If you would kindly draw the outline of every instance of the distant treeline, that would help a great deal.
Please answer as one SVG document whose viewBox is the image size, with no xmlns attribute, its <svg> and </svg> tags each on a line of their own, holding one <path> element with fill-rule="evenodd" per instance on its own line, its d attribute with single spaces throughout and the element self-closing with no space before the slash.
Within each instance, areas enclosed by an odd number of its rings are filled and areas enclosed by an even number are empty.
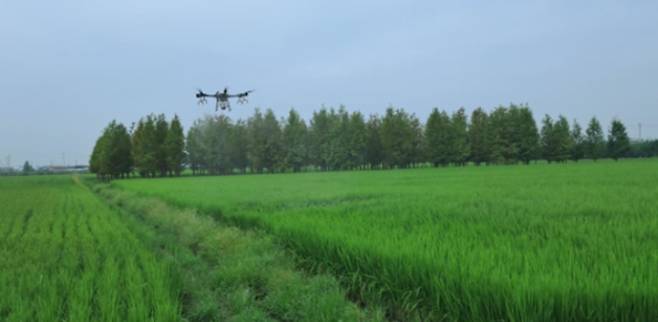
<svg viewBox="0 0 658 322">
<path fill-rule="evenodd" d="M 135 172 L 139 173 L 142 177 L 149 177 L 171 175 L 179 175 L 183 169 L 185 158 L 185 138 L 182 126 L 176 115 L 171 122 L 167 122 L 164 115 L 149 115 L 141 120 L 129 130 L 122 124 L 113 121 L 104 129 L 102 134 L 96 142 L 90 160 L 89 171 L 104 179 L 128 177 Z"/>
<path fill-rule="evenodd" d="M 113 121 L 103 132 L 96 144 L 90 163 L 90 170 L 104 178 L 118 178 L 136 172 L 145 177 L 179 175 L 184 167 L 189 167 L 194 174 L 219 174 L 299 171 L 316 169 L 332 170 L 406 168 L 429 164 L 436 166 L 475 164 L 506 164 L 527 163 L 541 159 L 551 162 L 563 162 L 568 160 L 635 157 L 648 157 L 658 155 L 658 141 L 631 142 L 621 121 L 613 120 L 606 136 L 597 118 L 592 118 L 584 131 L 575 120 L 571 123 L 562 115 L 555 120 L 546 114 L 539 128 L 528 105 L 513 105 L 497 107 L 489 113 L 480 108 L 471 112 L 470 121 L 463 107 L 452 114 L 434 108 L 424 125 L 415 115 L 402 109 L 388 108 L 383 116 L 372 115 L 367 118 L 360 112 L 349 113 L 343 106 L 337 110 L 324 108 L 314 112 L 310 122 L 305 122 L 295 110 L 291 110 L 286 118 L 278 119 L 272 110 L 268 109 L 263 113 L 258 109 L 246 120 L 233 121 L 228 116 L 220 115 L 197 120 L 189 130 L 186 139 L 177 116 L 169 124 L 163 115 L 150 115 L 142 119 L 129 130 Z"/>
</svg>

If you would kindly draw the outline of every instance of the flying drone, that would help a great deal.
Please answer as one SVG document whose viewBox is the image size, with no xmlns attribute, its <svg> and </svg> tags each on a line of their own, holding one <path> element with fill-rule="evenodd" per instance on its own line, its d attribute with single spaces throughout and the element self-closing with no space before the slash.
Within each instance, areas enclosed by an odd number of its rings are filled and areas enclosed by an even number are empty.
<svg viewBox="0 0 658 322">
<path fill-rule="evenodd" d="M 199 89 L 195 96 L 198 100 L 199 105 L 207 103 L 207 99 L 208 97 L 216 99 L 216 111 L 220 110 L 231 110 L 229 99 L 232 98 L 237 98 L 237 103 L 243 104 L 248 102 L 247 97 L 254 90 L 249 90 L 241 93 L 233 94 L 228 94 L 228 88 L 224 88 L 223 92 L 218 91 L 214 94 L 208 94 Z"/>
</svg>

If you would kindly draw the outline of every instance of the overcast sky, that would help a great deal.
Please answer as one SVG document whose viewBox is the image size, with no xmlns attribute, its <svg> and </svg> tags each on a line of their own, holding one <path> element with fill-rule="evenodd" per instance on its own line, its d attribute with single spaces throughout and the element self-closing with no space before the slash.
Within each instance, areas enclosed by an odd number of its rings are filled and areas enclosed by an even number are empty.
<svg viewBox="0 0 658 322">
<path fill-rule="evenodd" d="M 233 91 L 256 89 L 248 105 L 237 106 L 229 114 L 234 119 L 247 117 L 255 107 L 271 108 L 281 117 L 293 106 L 307 119 L 318 107 L 344 105 L 350 110 L 360 110 L 366 114 L 383 112 L 388 105 L 404 108 L 424 120 L 434 106 L 451 112 L 463 105 L 469 112 L 480 105 L 488 110 L 500 104 L 529 103 L 538 122 L 544 114 L 563 115 L 584 123 L 595 114 L 606 126 L 614 116 L 625 122 L 632 137 L 638 137 L 638 123 L 643 122 L 643 137 L 658 137 L 658 1 L 346 1 L 89 1 L 49 1 L 9 0 L 0 2 L 0 166 L 10 154 L 13 167 L 28 160 L 38 165 L 87 162 L 95 140 L 106 124 L 114 118 L 127 125 L 150 112 L 180 115 L 186 130 L 194 120 L 214 110 L 212 105 L 196 106 L 195 88 L 211 91 L 228 86 Z"/>
</svg>

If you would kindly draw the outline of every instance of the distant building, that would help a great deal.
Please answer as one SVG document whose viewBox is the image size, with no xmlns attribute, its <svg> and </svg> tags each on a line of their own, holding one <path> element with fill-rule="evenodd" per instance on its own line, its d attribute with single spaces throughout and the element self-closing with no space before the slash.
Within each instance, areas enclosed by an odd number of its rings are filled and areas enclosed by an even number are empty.
<svg viewBox="0 0 658 322">
<path fill-rule="evenodd" d="M 57 165 L 51 165 L 49 166 L 43 166 L 38 168 L 37 170 L 38 172 L 49 173 L 81 173 L 88 172 L 89 170 L 88 166 L 84 165 L 65 166 Z"/>
</svg>

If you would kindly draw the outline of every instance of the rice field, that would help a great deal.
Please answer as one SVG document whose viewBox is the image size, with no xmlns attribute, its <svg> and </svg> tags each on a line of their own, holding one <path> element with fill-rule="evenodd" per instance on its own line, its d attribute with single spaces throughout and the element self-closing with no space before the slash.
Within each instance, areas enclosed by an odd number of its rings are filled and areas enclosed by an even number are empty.
<svg viewBox="0 0 658 322">
<path fill-rule="evenodd" d="M 192 207 L 243 226 L 264 228 L 316 266 L 330 269 L 344 278 L 351 290 L 363 298 L 388 303 L 392 318 L 457 321 L 658 321 L 658 159 L 615 162 L 608 161 L 520 166 L 476 167 L 351 172 L 286 174 L 115 181 L 114 186 L 163 199 L 178 206 Z"/>
<path fill-rule="evenodd" d="M 90 192 L 68 176 L 50 176 L 46 177 L 0 177 L 0 321 L 180 321 L 177 287 L 173 282 L 169 267 L 153 256 L 108 207 Z"/>
</svg>

